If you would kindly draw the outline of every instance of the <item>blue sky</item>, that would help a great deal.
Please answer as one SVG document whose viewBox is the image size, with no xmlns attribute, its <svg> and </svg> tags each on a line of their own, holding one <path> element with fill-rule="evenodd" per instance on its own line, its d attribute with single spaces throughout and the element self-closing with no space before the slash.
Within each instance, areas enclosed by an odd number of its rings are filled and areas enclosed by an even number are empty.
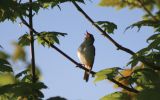
<svg viewBox="0 0 160 100">
<path fill-rule="evenodd" d="M 45 31 L 56 31 L 68 33 L 67 37 L 60 37 L 60 45 L 55 45 L 58 47 L 78 62 L 78 58 L 76 53 L 79 46 L 83 40 L 86 30 L 94 35 L 95 39 L 96 54 L 95 58 L 95 62 L 93 68 L 94 71 L 99 71 L 99 70 L 111 67 L 123 67 L 123 69 L 130 58 L 132 56 L 120 50 L 116 50 L 116 47 L 108 40 L 101 35 L 75 8 L 72 3 L 65 3 L 60 5 L 62 10 L 60 11 L 56 6 L 54 9 L 42 10 L 34 17 L 34 27 L 38 32 Z M 36 59 L 36 63 L 39 67 L 42 73 L 42 80 L 48 87 L 48 89 L 44 90 L 45 98 L 58 95 L 66 98 L 69 100 L 97 100 L 101 97 L 117 90 L 113 88 L 113 84 L 107 80 L 97 83 L 93 83 L 94 78 L 90 78 L 89 82 L 87 84 L 83 79 L 84 71 L 78 68 L 68 60 L 61 55 L 56 51 L 50 48 L 42 46 L 36 43 L 35 45 Z M 102 7 L 98 6 L 99 0 L 95 0 L 91 2 L 86 2 L 86 5 L 80 4 L 83 10 L 96 21 L 101 21 L 105 20 L 113 22 L 118 25 L 118 29 L 116 30 L 114 35 L 111 35 L 117 42 L 126 47 L 136 52 L 147 45 L 145 40 L 153 33 L 153 29 L 144 27 L 141 31 L 137 32 L 137 28 L 129 30 L 124 33 L 125 28 L 135 22 L 141 19 L 144 11 L 136 9 L 135 10 L 123 9 L 118 11 L 113 8 Z M 0 32 L 1 36 L 0 39 L 0 43 L 7 52 L 12 53 L 13 51 L 13 47 L 11 44 L 12 41 L 17 41 L 19 37 L 28 31 L 28 30 L 24 25 L 21 27 L 17 24 L 21 21 L 17 20 L 17 23 L 13 23 L 9 21 L 4 21 L 6 22 L 0 24 Z M 30 51 L 27 46 L 26 50 L 28 54 L 28 58 L 30 58 Z M 16 70 L 21 70 L 25 67 L 23 65 L 21 69 L 16 67 Z"/>
</svg>

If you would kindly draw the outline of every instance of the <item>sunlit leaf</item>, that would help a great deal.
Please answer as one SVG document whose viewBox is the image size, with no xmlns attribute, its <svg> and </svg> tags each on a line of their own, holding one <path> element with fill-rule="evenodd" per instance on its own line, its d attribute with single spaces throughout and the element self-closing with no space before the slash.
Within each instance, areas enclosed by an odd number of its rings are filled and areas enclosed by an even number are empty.
<svg viewBox="0 0 160 100">
<path fill-rule="evenodd" d="M 112 68 L 108 68 L 100 71 L 96 73 L 95 77 L 96 75 L 96 77 L 94 81 L 95 82 L 96 82 L 109 78 L 107 79 L 113 78 L 118 74 L 118 70 L 122 69 L 118 67 L 114 67 Z"/>
<path fill-rule="evenodd" d="M 125 69 L 119 72 L 121 74 L 115 77 L 115 79 L 120 83 L 126 86 L 130 85 L 131 83 L 132 85 L 133 79 L 131 78 L 132 70 L 130 69 Z M 115 86 L 115 88 L 119 87 L 119 86 L 115 84 L 114 88 Z"/>
<path fill-rule="evenodd" d="M 105 96 L 100 99 L 101 100 L 130 100 L 129 94 L 128 96 L 126 93 L 120 92 L 116 92 Z"/>
<path fill-rule="evenodd" d="M 0 73 L 0 86 L 3 86 L 9 84 L 14 84 L 16 81 L 13 74 L 5 72 L 6 73 Z"/>
</svg>

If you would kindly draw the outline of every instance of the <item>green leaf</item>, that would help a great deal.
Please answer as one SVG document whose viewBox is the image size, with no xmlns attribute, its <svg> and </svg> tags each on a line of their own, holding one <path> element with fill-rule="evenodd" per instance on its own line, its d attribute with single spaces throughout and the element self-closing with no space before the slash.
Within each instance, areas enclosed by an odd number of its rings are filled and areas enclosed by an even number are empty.
<svg viewBox="0 0 160 100">
<path fill-rule="evenodd" d="M 106 75 L 102 75 L 97 77 L 96 78 L 94 81 L 94 83 L 107 79 L 107 76 Z"/>
<path fill-rule="evenodd" d="M 39 96 L 43 97 L 43 96 L 39 91 L 39 90 L 47 88 L 47 86 L 43 85 L 45 84 L 41 82 L 35 83 L 20 82 L 20 83 L 5 85 L 0 87 L 0 95 L 2 95 L 6 93 L 13 93 L 14 96 L 27 96 L 25 97 L 30 96 L 32 96 L 37 94 Z"/>
<path fill-rule="evenodd" d="M 155 40 L 151 43 L 150 44 L 148 47 L 148 48 L 152 49 L 156 48 L 160 46 L 160 38 Z"/>
<path fill-rule="evenodd" d="M 38 43 L 44 45 L 42 46 L 46 46 L 50 47 L 50 45 L 55 43 L 59 44 L 59 41 L 58 36 L 63 36 L 68 35 L 66 33 L 56 32 L 41 32 L 38 36 Z"/>
<path fill-rule="evenodd" d="M 18 78 L 20 77 L 24 74 L 25 75 L 28 73 L 29 69 L 27 69 L 19 73 L 14 77 Z"/>
<path fill-rule="evenodd" d="M 150 68 L 142 68 L 144 69 L 140 69 L 134 70 L 133 78 L 136 79 L 136 83 L 141 86 L 144 87 L 148 87 L 149 88 L 160 84 L 160 78 L 158 74 L 153 70 Z"/>
<path fill-rule="evenodd" d="M 3 51 L 0 51 L 0 58 L 3 59 L 7 59 L 11 56 L 9 55 Z"/>
<path fill-rule="evenodd" d="M 60 7 L 59 6 L 59 4 L 63 4 L 62 3 L 75 1 L 76 2 L 84 3 L 84 0 L 38 0 L 39 3 L 42 4 L 42 7 L 45 8 L 51 7 L 52 8 L 56 6 Z"/>
<path fill-rule="evenodd" d="M 126 93 L 120 92 L 116 92 L 105 96 L 100 99 L 101 100 L 130 100 L 129 94 L 128 96 Z"/>
<path fill-rule="evenodd" d="M 114 67 L 112 68 L 108 68 L 100 71 L 96 73 L 95 77 L 96 75 L 96 77 L 94 81 L 95 82 L 96 82 L 109 78 L 107 79 L 112 79 L 113 78 L 118 74 L 118 70 L 122 69 L 118 67 Z"/>
<path fill-rule="evenodd" d="M 16 80 L 13 74 L 9 72 L 2 72 L 4 73 L 0 73 L 0 86 L 2 86 L 10 84 L 14 84 L 16 81 Z"/>
<path fill-rule="evenodd" d="M 158 27 L 160 23 L 156 21 L 150 20 L 144 20 L 137 22 L 129 26 L 125 29 L 125 31 L 131 28 L 138 27 L 138 32 L 142 26 L 149 26 L 154 27 Z"/>
<path fill-rule="evenodd" d="M 159 100 L 160 96 L 159 94 L 160 92 L 160 88 L 158 87 L 150 89 L 145 89 L 141 91 L 138 95 L 137 100 Z"/>
<path fill-rule="evenodd" d="M 17 0 L 0 0 L 0 22 L 7 20 L 11 20 L 13 23 L 17 18 L 18 17 L 21 15 L 22 16 L 24 16 L 22 15 L 27 16 L 26 11 L 27 13 L 28 7 L 23 6 L 23 5 L 18 3 Z"/>
<path fill-rule="evenodd" d="M 10 64 L 7 60 L 1 59 L 0 60 L 0 72 L 13 72 L 13 69 L 12 69 Z"/>
<path fill-rule="evenodd" d="M 31 41 L 30 39 L 30 35 L 29 34 L 25 34 L 19 38 L 19 40 L 18 44 L 21 46 L 29 46 Z"/>
<path fill-rule="evenodd" d="M 100 26 L 103 30 L 111 34 L 112 33 L 114 33 L 114 30 L 117 29 L 117 25 L 111 22 L 107 21 L 99 21 L 94 24 L 96 24 Z"/>
<path fill-rule="evenodd" d="M 55 96 L 57 97 L 51 97 L 46 100 L 68 100 L 64 98 L 59 96 Z"/>
<path fill-rule="evenodd" d="M 151 36 L 147 39 L 147 42 L 157 40 L 155 39 L 160 39 L 160 33 L 156 34 L 155 34 Z"/>
</svg>

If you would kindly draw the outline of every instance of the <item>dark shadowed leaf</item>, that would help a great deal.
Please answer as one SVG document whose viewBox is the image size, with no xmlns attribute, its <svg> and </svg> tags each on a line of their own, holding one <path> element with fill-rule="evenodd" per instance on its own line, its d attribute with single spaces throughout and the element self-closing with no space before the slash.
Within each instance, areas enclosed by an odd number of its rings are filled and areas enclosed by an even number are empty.
<svg viewBox="0 0 160 100">
<path fill-rule="evenodd" d="M 131 28 L 131 29 L 135 27 L 138 27 L 138 32 L 142 26 L 149 26 L 154 27 L 158 27 L 160 23 L 156 21 L 150 20 L 143 20 L 138 22 L 137 22 L 129 26 L 125 29 L 125 31 Z"/>
<path fill-rule="evenodd" d="M 6 59 L 10 57 L 11 56 L 3 51 L 0 51 L 0 58 L 2 59 Z"/>
<path fill-rule="evenodd" d="M 51 97 L 46 100 L 68 100 L 64 98 L 59 96 L 55 96 L 57 97 Z"/>
<path fill-rule="evenodd" d="M 150 89 L 145 89 L 141 91 L 138 95 L 138 96 L 137 100 L 159 100 L 160 96 L 159 94 L 160 92 L 160 88 L 158 87 Z"/>
<path fill-rule="evenodd" d="M 19 73 L 14 77 L 18 78 L 22 76 L 22 75 L 26 75 L 29 70 L 27 69 Z"/>
<path fill-rule="evenodd" d="M 43 97 L 43 93 L 42 95 L 40 91 L 39 93 L 39 90 L 47 88 L 42 82 L 34 83 L 20 82 L 21 83 L 13 84 L 5 85 L 0 87 L 0 95 L 2 95 L 6 93 L 13 93 L 13 95 L 18 96 L 29 96 L 37 94 L 39 97 Z"/>
<path fill-rule="evenodd" d="M 100 26 L 103 30 L 111 34 L 112 33 L 113 34 L 115 29 L 117 29 L 117 25 L 111 22 L 107 21 L 99 21 L 94 24 L 96 24 Z"/>
<path fill-rule="evenodd" d="M 137 80 L 135 80 L 137 84 L 143 87 L 149 87 L 147 88 L 155 86 L 160 84 L 160 78 L 158 74 L 153 70 L 150 68 L 142 68 L 144 69 L 140 69 L 134 70 L 133 78 L 135 79 Z"/>
<path fill-rule="evenodd" d="M 68 35 L 66 33 L 56 32 L 41 32 L 38 36 L 38 43 L 44 45 L 42 46 L 46 46 L 50 47 L 50 45 L 55 43 L 59 44 L 59 41 L 58 36 L 63 36 Z"/>
<path fill-rule="evenodd" d="M 10 64 L 7 60 L 1 59 L 0 60 L 0 72 L 13 72 L 13 70 Z"/>
<path fill-rule="evenodd" d="M 29 46 L 30 44 L 31 39 L 30 41 L 30 35 L 29 34 L 25 34 L 19 38 L 19 40 L 18 44 L 21 46 Z"/>
</svg>

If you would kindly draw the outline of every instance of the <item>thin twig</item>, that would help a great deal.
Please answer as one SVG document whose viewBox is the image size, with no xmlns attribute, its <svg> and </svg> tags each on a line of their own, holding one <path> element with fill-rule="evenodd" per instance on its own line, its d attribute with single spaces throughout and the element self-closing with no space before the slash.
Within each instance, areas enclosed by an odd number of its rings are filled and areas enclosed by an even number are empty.
<svg viewBox="0 0 160 100">
<path fill-rule="evenodd" d="M 150 9 L 147 9 L 143 2 L 141 0 L 137 0 L 143 8 L 148 14 L 149 15 L 156 21 L 160 21 L 148 10 Z"/>
<path fill-rule="evenodd" d="M 72 62 L 72 63 L 76 65 L 76 67 L 78 67 L 86 71 L 90 71 L 90 72 L 93 76 L 97 73 L 96 72 L 88 70 L 88 69 L 83 66 L 79 63 L 77 62 L 72 58 L 65 53 L 57 47 L 55 45 L 51 44 L 51 46 L 50 44 L 51 48 L 55 49 L 57 51 L 62 55 Z M 120 87 L 131 92 L 137 93 L 140 92 L 136 90 L 126 86 L 120 83 L 114 79 L 107 79 L 109 80 L 116 84 Z M 30 25 L 25 21 L 23 17 L 20 17 L 20 19 L 21 19 L 23 24 L 24 24 L 38 36 L 40 36 L 39 32 L 38 32 L 34 29 L 32 28 L 34 27 L 30 27 Z M 41 37 L 45 42 L 49 44 L 49 41 L 42 37 Z"/>
</svg>

